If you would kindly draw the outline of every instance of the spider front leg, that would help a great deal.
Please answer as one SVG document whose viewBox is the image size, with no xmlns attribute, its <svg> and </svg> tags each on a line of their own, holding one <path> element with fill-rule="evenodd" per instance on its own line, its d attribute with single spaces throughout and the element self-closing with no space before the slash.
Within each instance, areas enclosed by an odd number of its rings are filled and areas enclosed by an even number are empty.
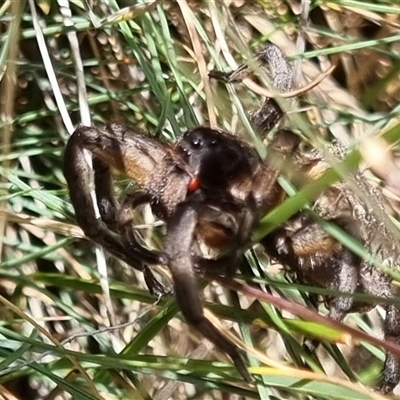
<svg viewBox="0 0 400 400">
<path fill-rule="evenodd" d="M 74 208 L 77 221 L 87 237 L 106 248 L 106 249 L 119 258 L 126 259 L 124 250 L 121 242 L 117 234 L 108 228 L 115 223 L 115 215 L 116 203 L 109 193 L 110 179 L 109 175 L 110 173 L 109 166 L 100 160 L 92 157 L 93 163 L 94 181 L 99 180 L 100 175 L 103 179 L 104 185 L 96 185 L 96 198 L 107 200 L 98 202 L 100 212 L 104 220 L 98 220 L 96 216 L 94 205 L 90 191 L 92 180 L 92 171 L 84 155 L 85 145 L 85 136 L 86 128 L 82 127 L 76 130 L 69 140 L 66 149 L 64 157 L 64 174 L 68 184 L 71 202 Z"/>
<path fill-rule="evenodd" d="M 140 185 L 147 188 L 151 182 L 157 183 L 161 176 L 162 162 L 174 162 L 169 157 L 169 152 L 162 144 L 137 132 L 118 125 L 111 125 L 101 130 L 87 127 L 79 126 L 69 140 L 65 151 L 64 172 L 69 188 L 71 201 L 74 207 L 77 221 L 86 235 L 95 242 L 101 245 L 112 254 L 137 269 L 144 272 L 149 282 L 157 281 L 149 278 L 151 274 L 143 263 L 152 264 L 166 264 L 166 259 L 163 253 L 149 251 L 138 244 L 133 237 L 122 234 L 118 227 L 118 219 L 126 206 L 121 209 L 114 197 L 111 173 L 111 168 L 118 169 L 133 179 Z M 92 180 L 94 181 L 96 198 L 100 213 L 101 219 L 96 218 L 94 205 L 90 191 Z M 84 149 L 89 151 L 93 161 L 93 173 L 85 158 Z M 157 197 L 157 193 L 149 191 L 149 197 Z M 165 181 L 173 180 L 175 176 L 167 176 Z M 159 291 L 154 283 L 155 291 Z"/>
<path fill-rule="evenodd" d="M 120 233 L 124 247 L 134 249 L 144 265 L 142 266 L 142 270 L 146 284 L 152 294 L 159 297 L 173 294 L 173 289 L 169 288 L 167 289 L 157 280 L 152 272 L 147 265 L 161 264 L 166 265 L 167 263 L 167 258 L 165 254 L 159 251 L 151 250 L 148 249 L 139 244 L 135 236 L 133 221 L 133 212 L 138 206 L 151 203 L 151 196 L 143 190 L 136 190 L 128 195 L 124 200 L 120 207 L 116 216 L 117 222 L 117 228 Z"/>
<path fill-rule="evenodd" d="M 148 265 L 166 264 L 166 256 L 161 252 L 147 249 L 139 244 L 134 236 L 132 214 L 133 210 L 142 204 L 151 202 L 150 196 L 146 193 L 142 191 L 136 191 L 128 195 L 124 200 L 120 207 L 114 198 L 111 169 L 108 165 L 98 158 L 94 156 L 93 161 L 95 192 L 98 207 L 101 218 L 111 232 L 120 232 L 121 238 L 117 243 L 121 243 L 124 254 L 119 253 L 115 255 L 136 269 L 142 271 L 147 287 L 152 295 L 159 297 L 171 294 L 171 290 L 165 288 L 155 277 Z M 129 249 L 129 253 L 134 254 L 134 259 L 122 258 L 127 256 L 125 249 Z M 113 244 L 113 249 L 106 247 L 108 251 L 112 253 L 116 250 Z"/>
<path fill-rule="evenodd" d="M 204 315 L 202 303 L 198 294 L 197 282 L 191 253 L 194 237 L 195 230 L 198 222 L 199 216 L 197 209 L 200 205 L 192 202 L 185 202 L 178 205 L 175 213 L 168 222 L 165 244 L 165 251 L 169 259 L 168 265 L 172 275 L 178 304 L 187 322 L 200 332 L 220 349 L 229 355 L 239 372 L 246 381 L 251 382 L 253 380 L 246 368 L 244 361 L 234 344 L 224 337 L 212 324 Z"/>
</svg>

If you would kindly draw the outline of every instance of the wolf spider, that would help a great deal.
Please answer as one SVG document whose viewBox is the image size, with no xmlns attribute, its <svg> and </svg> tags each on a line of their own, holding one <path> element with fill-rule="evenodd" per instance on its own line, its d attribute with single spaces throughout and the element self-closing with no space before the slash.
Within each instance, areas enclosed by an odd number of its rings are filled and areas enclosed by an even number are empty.
<svg viewBox="0 0 400 400">
<path fill-rule="evenodd" d="M 268 149 L 268 158 L 264 162 L 249 144 L 231 134 L 201 126 L 188 131 L 174 145 L 151 137 L 138 129 L 114 124 L 100 128 L 79 126 L 68 141 L 65 153 L 64 170 L 77 220 L 87 237 L 133 267 L 143 272 L 150 291 L 163 294 L 163 289 L 148 267 L 161 264 L 167 265 L 172 275 L 177 303 L 186 320 L 232 359 L 238 370 L 247 382 L 252 380 L 241 355 L 235 346 L 217 330 L 205 316 L 197 287 L 196 271 L 208 271 L 230 276 L 235 272 L 240 258 L 250 245 L 250 235 L 262 216 L 282 201 L 286 195 L 276 180 L 288 160 L 296 169 L 296 176 L 311 177 L 317 166 L 327 169 L 322 156 L 314 152 L 308 153 L 301 150 L 297 136 L 286 129 L 278 129 Z M 397 265 L 399 252 L 397 241 L 388 230 L 379 223 L 374 212 L 347 188 L 346 183 L 340 182 L 325 191 L 313 204 L 313 214 L 302 210 L 264 238 L 261 242 L 269 256 L 289 268 L 298 281 L 340 291 L 343 295 L 327 299 L 330 317 L 341 321 L 349 312 L 365 310 L 367 305 L 355 302 L 351 296 L 356 291 L 388 298 L 397 297 L 397 292 L 387 276 L 353 253 L 323 230 L 314 217 L 316 215 L 335 224 L 355 237 L 374 254 Z M 139 243 L 134 232 L 132 210 L 145 203 L 150 205 L 155 216 L 167 223 L 163 251 L 150 250 Z M 269 44 L 257 56 L 260 63 L 266 65 L 273 85 L 280 91 L 287 92 L 292 89 L 292 71 L 279 48 Z M 250 116 L 256 132 L 262 133 L 276 125 L 283 113 L 274 99 L 267 98 L 259 109 Z M 120 171 L 140 187 L 118 202 L 113 195 L 112 168 Z M 387 354 L 381 386 L 383 392 L 390 392 L 399 381 L 399 359 Z M 385 304 L 387 314 L 384 326 L 385 338 L 400 343 L 400 319 L 398 307 Z M 212 71 L 211 77 L 228 82 L 240 81 L 249 74 L 249 69 L 244 65 L 231 74 Z M 203 243 L 214 251 L 215 259 L 203 258 L 198 243 Z M 93 178 L 97 205 L 100 213 L 100 221 L 96 217 L 89 187 Z M 84 150 L 88 150 L 93 162 L 93 173 L 84 157 Z M 364 185 L 368 193 L 374 193 L 358 172 L 357 181 Z"/>
</svg>

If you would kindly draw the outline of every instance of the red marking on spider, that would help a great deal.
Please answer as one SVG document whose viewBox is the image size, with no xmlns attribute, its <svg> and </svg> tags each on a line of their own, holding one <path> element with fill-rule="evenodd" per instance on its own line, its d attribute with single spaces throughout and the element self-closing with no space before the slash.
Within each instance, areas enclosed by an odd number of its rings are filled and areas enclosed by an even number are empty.
<svg viewBox="0 0 400 400">
<path fill-rule="evenodd" d="M 200 186 L 200 182 L 198 178 L 199 177 L 192 177 L 189 183 L 188 184 L 187 189 L 188 193 L 192 193 L 196 191 L 199 187 Z"/>
</svg>

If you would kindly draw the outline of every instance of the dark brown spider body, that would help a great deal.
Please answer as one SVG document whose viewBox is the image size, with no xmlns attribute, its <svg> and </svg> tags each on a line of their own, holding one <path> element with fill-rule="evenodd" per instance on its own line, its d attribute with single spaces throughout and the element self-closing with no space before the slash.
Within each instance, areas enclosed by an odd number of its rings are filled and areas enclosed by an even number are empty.
<svg viewBox="0 0 400 400">
<path fill-rule="evenodd" d="M 171 272 L 178 304 L 187 321 L 231 357 L 244 379 L 251 380 L 242 358 L 234 345 L 222 335 L 203 315 L 203 309 L 197 289 L 196 270 L 207 270 L 229 276 L 235 272 L 241 256 L 250 244 L 250 235 L 261 217 L 286 197 L 277 180 L 278 175 L 287 173 L 287 164 L 292 165 L 290 179 L 299 186 L 308 180 L 319 176 L 328 166 L 320 155 L 308 154 L 299 150 L 299 139 L 289 130 L 279 128 L 269 146 L 267 162 L 263 162 L 252 147 L 230 134 L 204 127 L 196 128 L 185 133 L 175 145 L 167 144 L 157 139 L 148 137 L 138 130 L 112 124 L 103 128 L 78 127 L 68 142 L 65 154 L 64 170 L 77 220 L 87 236 L 133 267 L 143 272 L 149 287 L 155 293 L 161 294 L 165 292 L 147 267 L 158 264 L 166 264 Z M 362 260 L 326 232 L 317 221 L 315 215 L 338 226 L 383 260 L 390 258 L 392 265 L 399 265 L 400 251 L 397 237 L 380 222 L 379 214 L 383 212 L 379 199 L 367 205 L 341 181 L 320 195 L 311 206 L 315 214 L 301 210 L 284 224 L 266 236 L 262 242 L 269 256 L 284 265 L 299 281 L 343 292 L 347 295 L 327 299 L 331 317 L 341 321 L 349 312 L 365 310 L 365 304 L 354 303 L 351 295 L 357 291 L 389 298 L 397 297 L 397 292 L 388 277 L 366 261 Z M 133 224 L 132 210 L 144 203 L 150 204 L 155 215 L 166 222 L 167 227 L 163 251 L 149 250 L 137 242 Z M 291 69 L 285 64 L 282 52 L 274 46 L 268 46 L 257 58 L 267 64 L 275 86 L 289 92 L 292 86 Z M 252 121 L 257 131 L 262 135 L 281 118 L 282 112 L 274 99 L 266 99 L 261 108 L 252 114 Z M 114 198 L 111 169 L 119 170 L 134 181 L 139 188 L 124 198 L 120 203 Z M 395 357 L 388 355 L 385 364 L 381 388 L 383 392 L 390 392 L 399 381 L 400 363 Z M 393 305 L 386 305 L 385 338 L 400 342 L 400 311 Z M 231 74 L 213 72 L 212 77 L 229 82 L 244 79 L 249 68 L 239 67 L 239 72 Z M 206 259 L 198 249 L 197 242 L 203 242 L 213 249 L 214 259 Z M 97 220 L 89 188 L 92 178 L 101 219 Z M 374 193 L 360 174 L 354 179 L 361 190 L 369 194 Z M 84 149 L 89 150 L 93 163 L 93 175 L 84 156 Z"/>
<path fill-rule="evenodd" d="M 102 129 L 79 127 L 71 137 L 66 148 L 64 170 L 78 222 L 88 237 L 102 245 L 113 254 L 145 273 L 150 288 L 156 292 L 161 289 L 146 266 L 154 264 L 167 264 L 172 273 L 177 300 L 186 319 L 207 337 L 230 355 L 245 379 L 251 379 L 235 347 L 221 335 L 203 315 L 202 307 L 196 288 L 195 268 L 217 270 L 221 273 L 230 275 L 235 272 L 239 258 L 249 245 L 250 235 L 261 216 L 282 199 L 282 190 L 276 182 L 277 171 L 261 161 L 254 149 L 241 140 L 223 132 L 202 127 L 186 132 L 174 147 L 145 136 L 141 132 L 117 125 L 110 125 Z M 132 209 L 143 203 L 149 203 L 157 216 L 165 221 L 167 225 L 164 252 L 155 252 L 142 247 L 136 242 L 132 225 Z M 134 180 L 140 189 L 127 196 L 120 205 L 114 200 L 111 176 L 111 168 L 118 170 Z M 85 148 L 92 155 L 96 198 L 102 221 L 96 220 L 90 193 L 91 172 L 82 152 Z M 194 252 L 194 245 L 200 239 L 219 254 L 216 260 L 206 260 Z"/>
</svg>

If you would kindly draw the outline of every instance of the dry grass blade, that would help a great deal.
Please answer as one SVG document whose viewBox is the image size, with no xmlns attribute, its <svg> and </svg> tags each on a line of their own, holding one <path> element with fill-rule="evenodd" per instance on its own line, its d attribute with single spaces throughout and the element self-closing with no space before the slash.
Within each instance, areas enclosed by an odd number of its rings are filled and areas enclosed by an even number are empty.
<svg viewBox="0 0 400 400">
<path fill-rule="evenodd" d="M 199 71 L 204 88 L 205 91 L 207 108 L 208 112 L 209 126 L 213 128 L 217 127 L 216 117 L 215 112 L 215 108 L 213 102 L 213 98 L 208 78 L 208 73 L 204 57 L 202 48 L 199 37 L 196 30 L 194 18 L 195 18 L 190 8 L 185 0 L 178 3 L 180 8 L 188 30 L 191 40 Z"/>
</svg>

